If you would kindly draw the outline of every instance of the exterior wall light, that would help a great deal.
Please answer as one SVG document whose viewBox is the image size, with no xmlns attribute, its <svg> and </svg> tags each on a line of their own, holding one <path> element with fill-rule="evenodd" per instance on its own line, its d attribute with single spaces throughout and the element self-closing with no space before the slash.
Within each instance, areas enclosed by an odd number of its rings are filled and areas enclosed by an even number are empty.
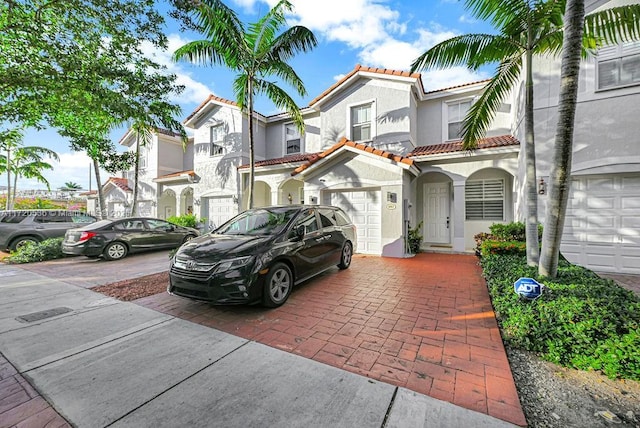
<svg viewBox="0 0 640 428">
<path fill-rule="evenodd" d="M 287 199 L 289 202 L 289 204 L 291 204 L 293 199 L 291 193 L 289 193 L 287 197 Z"/>
<path fill-rule="evenodd" d="M 547 185 L 543 178 L 540 178 L 538 185 L 538 192 L 541 196 L 542 195 L 546 194 L 547 186 Z"/>
</svg>

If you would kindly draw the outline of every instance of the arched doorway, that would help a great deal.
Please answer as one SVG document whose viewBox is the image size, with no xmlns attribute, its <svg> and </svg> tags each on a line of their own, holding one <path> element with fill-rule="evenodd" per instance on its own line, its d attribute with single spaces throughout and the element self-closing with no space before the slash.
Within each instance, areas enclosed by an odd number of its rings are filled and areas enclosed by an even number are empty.
<svg viewBox="0 0 640 428">
<path fill-rule="evenodd" d="M 176 193 L 172 190 L 168 189 L 163 191 L 159 199 L 158 204 L 158 212 L 157 214 L 159 218 L 166 219 L 172 216 L 176 215 Z"/>
</svg>

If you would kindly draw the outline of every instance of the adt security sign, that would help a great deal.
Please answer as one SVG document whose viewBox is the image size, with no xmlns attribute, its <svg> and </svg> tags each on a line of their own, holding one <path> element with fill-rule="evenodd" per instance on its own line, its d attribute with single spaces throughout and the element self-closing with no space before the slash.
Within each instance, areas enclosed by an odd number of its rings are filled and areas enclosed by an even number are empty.
<svg viewBox="0 0 640 428">
<path fill-rule="evenodd" d="M 538 298 L 542 293 L 544 285 L 539 283 L 535 280 L 531 278 L 524 277 L 517 280 L 514 284 L 514 288 L 516 293 L 523 297 L 527 299 L 534 300 Z"/>
</svg>

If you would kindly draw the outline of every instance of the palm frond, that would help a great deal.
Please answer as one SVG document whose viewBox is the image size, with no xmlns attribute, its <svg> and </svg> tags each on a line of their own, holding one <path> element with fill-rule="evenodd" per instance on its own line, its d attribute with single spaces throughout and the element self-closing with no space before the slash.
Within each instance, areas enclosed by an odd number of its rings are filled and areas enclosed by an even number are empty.
<svg viewBox="0 0 640 428">
<path fill-rule="evenodd" d="M 463 65 L 473 68 L 477 68 L 481 65 L 487 64 L 496 61 L 493 55 L 487 58 L 482 57 L 476 54 L 492 43 L 497 36 L 488 34 L 470 34 L 451 38 L 436 45 L 421 55 L 412 63 L 411 72 L 419 71 L 432 68 L 446 68 Z"/>
<path fill-rule="evenodd" d="M 272 61 L 267 64 L 267 68 L 261 74 L 265 76 L 274 75 L 281 79 L 284 82 L 293 87 L 300 96 L 306 96 L 307 92 L 301 79 L 290 65 L 281 61 Z"/>
<path fill-rule="evenodd" d="M 258 55 L 268 51 L 279 30 L 286 24 L 285 11 L 292 11 L 292 4 L 287 0 L 281 0 L 272 8 L 258 21 L 249 25 L 245 37 L 253 52 Z"/>
<path fill-rule="evenodd" d="M 176 50 L 173 55 L 173 60 L 178 61 L 184 59 L 195 64 L 210 65 L 224 65 L 233 69 L 237 69 L 236 58 L 229 54 L 229 51 L 219 45 L 218 40 L 200 40 L 187 43 Z"/>
<path fill-rule="evenodd" d="M 244 33 L 245 33 L 243 24 L 234 11 L 219 0 L 202 0 L 197 8 L 197 24 L 199 28 L 202 28 L 206 36 L 211 40 L 225 38 L 237 41 L 243 40 Z"/>
<path fill-rule="evenodd" d="M 530 11 L 530 7 L 528 1 L 518 0 L 465 0 L 465 9 L 469 10 L 474 17 L 484 21 L 488 21 L 492 24 L 494 28 L 504 28 L 509 25 L 512 25 L 523 18 Z"/>
<path fill-rule="evenodd" d="M 269 51 L 269 56 L 280 61 L 287 61 L 292 58 L 295 54 L 309 51 L 316 47 L 318 42 L 312 31 L 305 27 L 301 26 L 294 26 L 286 30 L 275 39 Z"/>
<path fill-rule="evenodd" d="M 239 73 L 234 80 L 233 85 L 233 89 L 235 96 L 236 101 L 241 111 L 245 111 L 247 106 L 248 100 L 248 84 L 250 77 L 245 73 Z"/>
<path fill-rule="evenodd" d="M 640 4 L 629 5 L 610 8 L 590 14 L 585 17 L 585 33 L 599 41 L 600 44 L 609 45 L 636 40 L 640 40 Z"/>
<path fill-rule="evenodd" d="M 518 81 L 522 67 L 522 56 L 515 56 L 501 63 L 499 66 L 496 74 L 486 86 L 480 96 L 472 105 L 463 122 L 462 128 L 463 142 L 463 149 L 468 150 L 476 148 L 479 140 L 484 137 L 501 104 L 509 94 Z"/>
<path fill-rule="evenodd" d="M 256 82 L 256 93 L 264 93 L 275 105 L 279 109 L 286 111 L 302 135 L 304 132 L 304 120 L 298 106 L 295 102 L 284 90 L 274 83 L 259 78 Z"/>
</svg>

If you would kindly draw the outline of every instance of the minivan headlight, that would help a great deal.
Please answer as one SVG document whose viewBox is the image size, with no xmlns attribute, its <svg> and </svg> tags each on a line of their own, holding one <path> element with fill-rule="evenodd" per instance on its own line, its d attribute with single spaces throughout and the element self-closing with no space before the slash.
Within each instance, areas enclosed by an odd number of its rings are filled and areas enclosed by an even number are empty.
<svg viewBox="0 0 640 428">
<path fill-rule="evenodd" d="M 255 256 L 247 256 L 243 257 L 235 258 L 221 261 L 215 268 L 212 274 L 214 274 L 231 270 L 235 270 L 242 267 L 246 266 L 253 262 Z"/>
</svg>

